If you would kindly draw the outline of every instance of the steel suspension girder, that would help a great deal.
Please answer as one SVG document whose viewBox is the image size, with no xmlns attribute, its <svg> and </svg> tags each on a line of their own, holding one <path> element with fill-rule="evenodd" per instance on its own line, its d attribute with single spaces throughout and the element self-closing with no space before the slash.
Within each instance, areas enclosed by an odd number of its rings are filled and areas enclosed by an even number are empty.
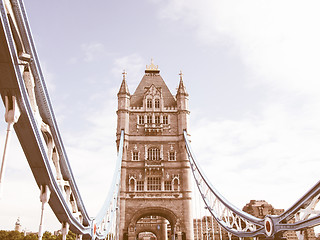
<svg viewBox="0 0 320 240">
<path fill-rule="evenodd" d="M 0 59 L 1 63 L 0 90 L 3 99 L 14 97 L 18 105 L 20 112 L 19 120 L 13 125 L 39 188 L 45 186 L 51 193 L 48 202 L 56 216 L 63 226 L 64 232 L 68 229 L 79 235 L 83 235 L 83 239 L 101 239 L 106 236 L 114 240 L 117 236 L 111 221 L 117 218 L 117 194 L 119 190 L 119 169 L 115 171 L 114 184 L 107 200 L 95 220 L 89 217 L 77 187 L 59 131 L 42 72 L 29 25 L 24 5 L 22 0 L 0 0 L 0 11 L 1 15 L 0 30 Z M 121 164 L 123 145 L 123 133 L 121 134 L 118 158 Z"/>
<path fill-rule="evenodd" d="M 281 235 L 284 231 L 296 231 L 299 238 L 299 240 L 303 239 L 303 230 L 320 224 L 320 211 L 315 209 L 319 205 L 320 193 L 320 181 L 312 188 L 299 200 L 287 210 L 280 215 L 268 215 L 263 219 L 257 218 L 237 208 L 227 201 L 212 185 L 204 174 L 195 158 L 195 155 L 193 154 L 187 132 L 184 130 L 184 137 L 187 151 L 192 172 L 198 189 L 206 207 L 214 218 L 223 229 L 232 234 L 241 238 L 246 237 L 255 237 L 263 235 L 270 238 L 276 238 Z"/>
</svg>

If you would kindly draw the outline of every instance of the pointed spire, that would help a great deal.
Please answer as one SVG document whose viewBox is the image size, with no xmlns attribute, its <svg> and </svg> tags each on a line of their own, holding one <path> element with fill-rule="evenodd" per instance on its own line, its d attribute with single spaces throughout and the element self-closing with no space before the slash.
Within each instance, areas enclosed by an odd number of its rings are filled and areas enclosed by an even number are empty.
<svg viewBox="0 0 320 240">
<path fill-rule="evenodd" d="M 180 74 L 180 79 L 179 86 L 177 91 L 177 95 L 179 94 L 183 94 L 187 96 L 188 96 L 188 94 L 184 85 L 183 80 L 183 76 L 182 78 L 183 74 L 181 70 L 180 71 L 179 76 Z"/>
<path fill-rule="evenodd" d="M 126 77 L 127 73 L 124 69 L 122 75 L 123 75 L 123 79 L 119 90 L 118 94 L 126 94 L 130 95 L 128 87 L 126 81 Z"/>
</svg>

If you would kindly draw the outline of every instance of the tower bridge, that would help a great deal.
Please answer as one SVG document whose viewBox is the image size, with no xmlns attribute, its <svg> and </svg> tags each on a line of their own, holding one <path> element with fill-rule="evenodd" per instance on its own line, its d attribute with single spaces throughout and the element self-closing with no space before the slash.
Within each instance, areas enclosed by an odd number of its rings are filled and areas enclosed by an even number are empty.
<svg viewBox="0 0 320 240">
<path fill-rule="evenodd" d="M 0 0 L 1 21 L 0 28 L 0 91 L 6 112 L 5 120 L 8 124 L 7 134 L 1 166 L 0 182 L 2 186 L 7 147 L 12 129 L 14 129 L 25 154 L 36 183 L 39 188 L 42 208 L 38 236 L 42 238 L 44 217 L 43 212 L 48 204 L 61 224 L 64 240 L 69 229 L 77 234 L 77 239 L 136 239 L 142 236 L 159 239 L 224 239 L 222 232 L 227 234 L 228 238 L 258 238 L 281 239 L 285 231 L 295 231 L 300 240 L 304 239 L 305 230 L 320 224 L 320 213 L 317 209 L 320 196 L 320 186 L 319 182 L 289 208 L 278 215 L 267 215 L 262 218 L 255 217 L 235 207 L 218 192 L 204 174 L 191 149 L 188 132 L 188 96 L 181 72 L 177 92 L 171 93 L 161 76 L 159 68 L 152 62 L 147 66 L 143 77 L 132 96 L 127 85 L 125 72 L 117 95 L 118 99 L 117 149 L 118 149 L 117 164 L 109 193 L 101 209 L 94 218 L 89 217 L 76 183 L 53 111 L 28 21 L 25 8 L 22 0 Z"/>
<path fill-rule="evenodd" d="M 172 229 L 171 233 L 176 235 L 180 240 L 184 235 L 186 239 L 193 239 L 192 229 L 193 230 L 191 211 L 191 198 L 190 169 L 184 141 L 183 131 L 187 131 L 188 105 L 188 97 L 181 74 L 178 90 L 174 98 L 161 76 L 159 68 L 152 62 L 146 68 L 145 73 L 135 92 L 131 96 L 126 81 L 126 74 L 123 72 L 123 80 L 118 95 L 118 120 L 117 135 L 119 141 L 121 131 L 124 130 L 124 149 L 122 162 L 120 196 L 120 238 L 136 239 L 137 233 L 137 221 L 142 217 L 156 214 L 168 220 Z M 161 235 L 161 239 L 168 239 Z"/>
</svg>

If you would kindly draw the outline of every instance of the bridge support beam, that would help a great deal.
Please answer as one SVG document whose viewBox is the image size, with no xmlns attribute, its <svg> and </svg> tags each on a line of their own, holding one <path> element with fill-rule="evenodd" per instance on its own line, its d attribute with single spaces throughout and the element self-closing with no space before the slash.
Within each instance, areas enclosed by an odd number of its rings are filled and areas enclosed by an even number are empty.
<svg viewBox="0 0 320 240">
<path fill-rule="evenodd" d="M 40 200 L 42 204 L 41 211 L 40 223 L 39 227 L 38 238 L 40 240 L 42 240 L 43 230 L 43 215 L 46 202 L 47 203 L 48 203 L 50 196 L 50 190 L 48 185 L 41 185 L 40 188 Z"/>
</svg>

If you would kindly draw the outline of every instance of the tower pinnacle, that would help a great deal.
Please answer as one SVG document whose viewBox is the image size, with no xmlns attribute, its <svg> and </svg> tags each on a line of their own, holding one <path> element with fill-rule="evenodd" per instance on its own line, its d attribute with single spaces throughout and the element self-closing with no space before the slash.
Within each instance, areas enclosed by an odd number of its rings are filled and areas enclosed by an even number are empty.
<svg viewBox="0 0 320 240">
<path fill-rule="evenodd" d="M 126 76 L 127 74 L 125 70 L 123 70 L 122 76 L 123 74 L 123 79 L 119 90 L 118 95 L 121 94 L 125 94 L 130 95 L 128 87 L 126 81 Z"/>
<path fill-rule="evenodd" d="M 182 78 L 183 74 L 181 69 L 179 74 L 180 76 L 180 81 L 182 81 Z"/>
<path fill-rule="evenodd" d="M 184 85 L 183 80 L 183 76 L 182 78 L 183 74 L 181 70 L 180 71 L 179 76 L 180 74 L 180 79 L 179 86 L 177 91 L 177 95 L 180 94 L 182 94 L 188 96 L 188 94 Z"/>
<path fill-rule="evenodd" d="M 123 77 L 124 82 L 126 79 L 126 77 L 127 73 L 125 69 L 124 69 L 122 73 Z"/>
</svg>

